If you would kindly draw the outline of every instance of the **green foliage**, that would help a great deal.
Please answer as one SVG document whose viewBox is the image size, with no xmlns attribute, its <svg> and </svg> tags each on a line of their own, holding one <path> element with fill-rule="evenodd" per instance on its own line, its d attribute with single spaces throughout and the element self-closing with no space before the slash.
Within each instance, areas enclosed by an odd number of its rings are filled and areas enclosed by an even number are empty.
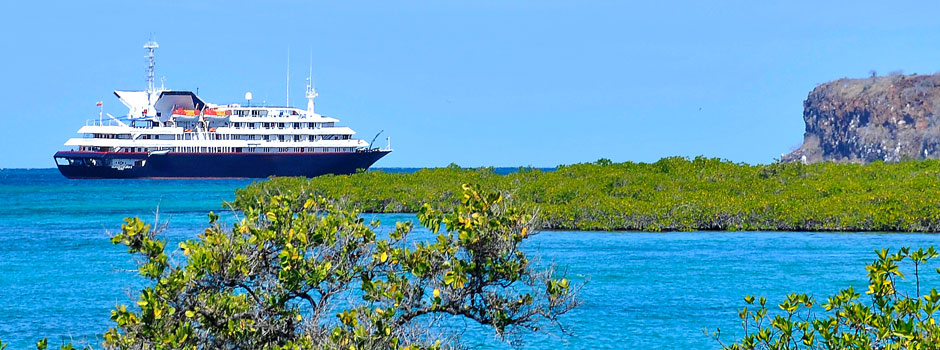
<svg viewBox="0 0 940 350">
<path fill-rule="evenodd" d="M 48 338 L 43 338 L 35 344 L 37 350 L 46 350 L 48 347 Z M 73 344 L 69 343 L 65 343 L 58 348 L 61 350 L 78 350 Z M 5 350 L 8 344 L 4 343 L 0 338 L 0 350 Z M 82 350 L 90 350 L 93 348 L 89 346 L 81 347 Z"/>
<path fill-rule="evenodd" d="M 935 318 L 940 306 L 940 294 L 935 288 L 921 295 L 920 287 L 920 273 L 925 263 L 939 255 L 933 248 L 913 250 L 905 247 L 893 254 L 887 249 L 876 251 L 879 258 L 866 267 L 869 283 L 865 299 L 851 287 L 842 290 L 829 298 L 822 306 L 824 313 L 815 313 L 816 300 L 805 294 L 791 294 L 778 306 L 779 310 L 768 308 L 766 298 L 747 296 L 744 300 L 748 306 L 739 311 L 745 336 L 730 345 L 721 344 L 724 350 L 752 349 L 940 349 L 940 329 Z M 901 270 L 902 263 L 913 268 L 915 290 L 906 292 L 898 289 L 899 283 L 906 276 Z M 712 335 L 721 343 L 719 331 Z"/>
<path fill-rule="evenodd" d="M 497 175 L 490 169 L 462 169 L 455 165 L 445 168 L 425 169 L 412 173 L 369 172 L 345 176 L 326 176 L 310 179 L 280 178 L 258 183 L 237 191 L 236 203 L 251 201 L 274 189 L 287 188 L 344 200 L 366 212 L 418 212 L 427 202 L 444 203 L 445 208 L 460 204 L 461 193 L 453 190 L 463 183 L 475 183 L 510 194 L 516 202 L 539 208 L 544 229 L 601 230 L 787 230 L 810 231 L 903 231 L 940 232 L 940 161 L 933 160 L 896 163 L 875 162 L 867 165 L 824 163 L 805 165 L 797 163 L 779 163 L 755 166 L 702 157 L 691 159 L 671 157 L 652 163 L 613 163 L 606 159 L 591 163 L 562 166 L 550 173 L 526 168 L 508 175 Z"/>
<path fill-rule="evenodd" d="M 209 213 L 209 227 L 195 239 L 178 244 L 184 261 L 175 264 L 166 252 L 166 244 L 150 226 L 135 218 L 126 219 L 121 232 L 111 238 L 113 243 L 126 245 L 129 252 L 143 257 L 138 272 L 151 281 L 141 292 L 135 307 L 119 306 L 110 314 L 116 325 L 104 335 L 104 347 L 114 349 L 440 349 L 460 345 L 445 341 L 432 331 L 442 315 L 470 320 L 491 328 L 503 339 L 519 332 L 547 330 L 558 325 L 558 317 L 577 305 L 575 286 L 551 269 L 535 269 L 518 245 L 536 229 L 536 213 L 511 204 L 499 193 L 489 193 L 476 186 L 464 185 L 457 205 L 444 210 L 427 205 L 421 206 L 419 220 L 437 235 L 432 242 L 408 241 L 413 224 L 400 221 L 385 240 L 376 235 L 377 222 L 366 223 L 355 211 L 346 210 L 330 200 L 296 189 L 265 186 L 265 193 L 237 201 L 235 208 L 245 216 L 229 230 L 220 224 L 218 215 Z"/>
</svg>

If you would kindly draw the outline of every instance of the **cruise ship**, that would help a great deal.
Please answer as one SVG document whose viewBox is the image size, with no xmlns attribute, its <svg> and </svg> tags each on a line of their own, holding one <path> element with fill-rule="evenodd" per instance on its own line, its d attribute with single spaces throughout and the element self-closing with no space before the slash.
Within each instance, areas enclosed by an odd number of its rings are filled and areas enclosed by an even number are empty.
<svg viewBox="0 0 940 350">
<path fill-rule="evenodd" d="M 347 174 L 366 169 L 391 151 L 391 147 L 380 148 L 354 137 L 355 132 L 348 127 L 336 125 L 339 120 L 315 113 L 313 103 L 318 94 L 311 86 L 311 78 L 307 80 L 307 108 L 251 106 L 251 93 L 246 94 L 247 104 L 216 105 L 205 101 L 191 91 L 168 90 L 154 85 L 154 52 L 158 45 L 151 40 L 143 47 L 149 51 L 148 88 L 144 91 L 114 91 L 115 96 L 130 110 L 125 117 L 104 116 L 100 111 L 97 119 L 87 121 L 78 131 L 83 137 L 71 138 L 64 144 L 72 149 L 56 152 L 54 159 L 60 172 L 68 178 L 261 178 L 273 176 L 301 176 L 312 177 L 327 174 Z"/>
</svg>

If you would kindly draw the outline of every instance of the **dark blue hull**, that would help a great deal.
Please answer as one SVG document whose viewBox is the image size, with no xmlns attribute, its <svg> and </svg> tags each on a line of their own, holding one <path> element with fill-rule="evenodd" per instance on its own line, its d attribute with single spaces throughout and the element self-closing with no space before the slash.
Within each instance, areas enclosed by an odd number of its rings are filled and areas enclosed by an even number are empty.
<svg viewBox="0 0 940 350">
<path fill-rule="evenodd" d="M 54 156 L 59 170 L 64 176 L 72 179 L 105 178 L 113 179 L 136 178 L 263 178 L 271 176 L 302 176 L 311 177 L 328 174 L 353 174 L 359 169 L 367 169 L 390 151 L 371 150 L 363 152 L 341 153 L 171 153 L 161 154 L 58 151 Z"/>
</svg>

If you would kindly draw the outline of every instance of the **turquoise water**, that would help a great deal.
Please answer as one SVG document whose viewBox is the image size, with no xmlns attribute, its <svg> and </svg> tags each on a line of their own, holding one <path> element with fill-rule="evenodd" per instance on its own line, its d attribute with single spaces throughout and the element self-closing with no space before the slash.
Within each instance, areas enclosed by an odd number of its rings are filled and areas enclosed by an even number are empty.
<svg viewBox="0 0 940 350">
<path fill-rule="evenodd" d="M 585 304 L 563 318 L 573 336 L 533 335 L 524 339 L 526 349 L 585 348 L 670 348 L 713 349 L 719 346 L 701 330 L 719 328 L 732 335 L 739 325 L 736 314 L 745 294 L 765 295 L 774 303 L 791 291 L 809 292 L 821 298 L 851 284 L 862 289 L 866 282 L 863 266 L 874 258 L 874 248 L 935 245 L 939 236 L 922 234 L 834 233 L 710 232 L 666 233 L 601 232 L 544 232 L 527 241 L 525 249 L 543 262 L 566 266 L 572 279 L 585 283 L 581 295 Z M 53 345 L 65 340 L 99 342 L 96 336 L 112 325 L 107 317 L 115 304 L 131 304 L 143 282 L 135 277 L 133 257 L 108 241 L 108 232 L 118 230 L 123 216 L 138 216 L 152 221 L 158 209 L 161 221 L 169 220 L 168 240 L 177 241 L 194 237 L 204 227 L 208 210 L 223 211 L 223 220 L 232 221 L 233 216 L 224 213 L 221 202 L 233 198 L 233 189 L 249 184 L 251 180 L 66 180 L 54 170 L 0 170 L 0 270 L 0 338 L 10 344 L 9 350 L 31 348 L 33 343 L 45 335 Z M 470 326 L 464 336 L 472 344 L 487 348 L 503 347 L 488 334 Z M 377 215 L 386 227 L 413 215 Z M 934 273 L 927 282 L 931 287 L 940 284 Z"/>
</svg>

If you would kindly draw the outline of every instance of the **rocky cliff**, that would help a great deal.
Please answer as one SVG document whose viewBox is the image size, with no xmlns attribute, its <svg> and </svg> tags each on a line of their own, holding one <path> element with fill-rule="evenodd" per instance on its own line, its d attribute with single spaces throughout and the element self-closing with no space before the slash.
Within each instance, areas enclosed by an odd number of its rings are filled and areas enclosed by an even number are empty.
<svg viewBox="0 0 940 350">
<path fill-rule="evenodd" d="M 805 102 L 803 115 L 806 125 L 803 144 L 795 151 L 782 157 L 784 161 L 798 161 L 811 162 L 828 161 L 865 163 L 877 160 L 895 162 L 904 159 L 940 158 L 940 75 L 909 75 L 893 74 L 888 76 L 873 77 L 865 79 L 841 79 L 820 85 L 811 92 Z"/>
</svg>

